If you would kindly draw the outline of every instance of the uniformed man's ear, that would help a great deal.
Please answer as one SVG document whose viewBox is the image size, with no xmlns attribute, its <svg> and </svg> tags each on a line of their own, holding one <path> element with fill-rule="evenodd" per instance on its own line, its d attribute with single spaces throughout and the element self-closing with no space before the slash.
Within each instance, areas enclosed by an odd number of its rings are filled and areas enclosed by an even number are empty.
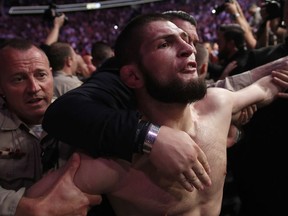
<svg viewBox="0 0 288 216">
<path fill-rule="evenodd" d="M 138 68 L 134 65 L 124 65 L 120 70 L 120 77 L 123 82 L 130 88 L 134 88 L 133 89 L 137 88 L 141 88 L 143 85 L 143 81 L 142 77 L 139 72 Z"/>
</svg>

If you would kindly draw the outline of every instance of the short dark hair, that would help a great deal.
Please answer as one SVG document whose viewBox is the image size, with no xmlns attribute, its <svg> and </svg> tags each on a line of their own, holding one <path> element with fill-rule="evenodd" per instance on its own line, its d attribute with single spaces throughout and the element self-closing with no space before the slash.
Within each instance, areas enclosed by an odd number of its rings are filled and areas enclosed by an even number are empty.
<svg viewBox="0 0 288 216">
<path fill-rule="evenodd" d="M 51 44 L 50 49 L 49 47 L 48 58 L 51 66 L 53 70 L 53 71 L 57 71 L 62 70 L 65 64 L 65 61 L 67 57 L 71 56 L 72 52 L 72 48 L 70 44 L 68 43 L 58 42 L 54 42 L 56 43 Z"/>
<path fill-rule="evenodd" d="M 14 49 L 18 51 L 26 51 L 34 47 L 40 51 L 45 57 L 46 58 L 48 59 L 46 54 L 40 47 L 33 43 L 33 41 L 27 39 L 21 38 L 8 38 L 10 39 L 5 39 L 5 40 L 0 46 L 0 51 L 4 50 L 2 49 L 10 48 Z"/>
<path fill-rule="evenodd" d="M 164 15 L 166 15 L 167 19 L 171 20 L 171 21 L 175 19 L 180 19 L 186 21 L 187 21 L 192 24 L 192 25 L 196 27 L 197 26 L 197 22 L 195 18 L 191 15 L 183 11 L 179 10 L 171 10 L 163 12 Z"/>
<path fill-rule="evenodd" d="M 107 43 L 103 41 L 97 41 L 92 44 L 91 55 L 93 59 L 94 63 L 96 61 L 98 65 L 96 65 L 97 67 L 101 65 L 105 60 L 111 57 L 110 53 L 113 52 L 114 52 L 112 47 Z"/>
<path fill-rule="evenodd" d="M 36 45 L 35 45 L 29 40 L 21 38 L 10 38 L 12 39 L 7 39 L 2 43 L 1 44 L 0 49 L 2 49 L 6 47 L 10 47 L 18 50 L 22 50 L 25 51 L 29 49 L 34 46 L 37 47 Z"/>
<path fill-rule="evenodd" d="M 12 38 L 10 39 L 6 39 L 0 46 L 0 53 L 1 57 L 4 56 L 5 56 L 5 54 L 8 49 L 10 50 L 10 49 L 22 52 L 25 52 L 33 48 L 35 48 L 44 55 L 42 56 L 46 58 L 48 63 L 49 63 L 48 59 L 44 51 L 36 45 L 31 41 L 27 39 L 19 38 Z M 0 61 L 0 67 L 3 65 L 1 64 L 6 62 Z"/>
<path fill-rule="evenodd" d="M 143 32 L 142 31 L 145 27 L 148 24 L 154 21 L 158 21 L 162 20 L 165 21 L 169 21 L 165 16 L 164 14 L 158 13 L 147 13 L 149 14 L 145 14 L 139 15 L 135 17 L 130 21 L 128 23 L 121 32 L 117 38 L 115 44 L 114 48 L 115 52 L 115 56 L 120 64 L 120 66 L 133 62 L 133 61 L 138 62 L 139 57 L 140 59 L 139 52 L 143 36 Z"/>
</svg>

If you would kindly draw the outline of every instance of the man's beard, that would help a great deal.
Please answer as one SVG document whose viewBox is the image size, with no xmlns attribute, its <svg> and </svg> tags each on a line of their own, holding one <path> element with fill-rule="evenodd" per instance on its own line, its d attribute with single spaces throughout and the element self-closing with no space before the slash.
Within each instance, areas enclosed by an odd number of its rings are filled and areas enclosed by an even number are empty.
<svg viewBox="0 0 288 216">
<path fill-rule="evenodd" d="M 159 101 L 167 103 L 181 103 L 183 104 L 192 103 L 201 99 L 205 96 L 207 91 L 206 84 L 205 80 L 200 78 L 194 79 L 189 82 L 184 82 L 179 79 L 172 80 L 168 83 L 164 84 L 160 82 L 152 76 L 150 75 L 151 73 L 142 70 L 144 73 L 146 89 L 150 96 Z"/>
</svg>

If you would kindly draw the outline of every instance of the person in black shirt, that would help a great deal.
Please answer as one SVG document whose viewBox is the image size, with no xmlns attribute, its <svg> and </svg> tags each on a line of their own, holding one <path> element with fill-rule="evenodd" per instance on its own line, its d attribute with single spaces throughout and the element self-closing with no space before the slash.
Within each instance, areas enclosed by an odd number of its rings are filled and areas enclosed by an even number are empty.
<svg viewBox="0 0 288 216">
<path fill-rule="evenodd" d="M 266 216 L 283 215 L 283 212 L 287 212 L 286 207 L 288 200 L 288 187 L 286 183 L 286 176 L 284 170 L 286 170 L 287 159 L 286 150 L 287 141 L 288 103 L 287 99 L 279 98 L 271 104 L 257 111 L 249 123 L 243 126 L 243 138 L 233 147 L 228 150 L 228 160 L 239 195 L 241 203 L 240 216 L 253 216 L 257 215 Z M 288 37 L 285 42 L 277 45 L 262 48 L 254 50 L 250 53 L 249 60 L 246 65 L 246 69 L 256 67 L 288 55 Z M 285 0 L 284 12 L 286 26 L 288 22 L 288 4 Z M 273 170 L 273 175 L 267 174 L 267 170 Z"/>
</svg>

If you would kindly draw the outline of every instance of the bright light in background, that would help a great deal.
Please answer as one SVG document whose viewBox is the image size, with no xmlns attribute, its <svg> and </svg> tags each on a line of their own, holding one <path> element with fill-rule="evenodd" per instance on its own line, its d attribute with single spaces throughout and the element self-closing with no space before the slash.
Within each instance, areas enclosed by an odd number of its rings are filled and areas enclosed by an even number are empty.
<svg viewBox="0 0 288 216">
<path fill-rule="evenodd" d="M 99 3 L 87 3 L 86 7 L 88 10 L 91 9 L 97 9 L 101 7 L 101 4 Z"/>
<path fill-rule="evenodd" d="M 66 13 L 67 12 L 83 11 L 88 10 L 92 10 L 108 8 L 112 8 L 125 6 L 129 6 L 152 2 L 163 1 L 165 0 L 114 0 L 111 0 L 107 1 L 102 1 L 101 3 L 97 2 L 84 3 L 66 4 L 61 4 L 57 5 L 57 11 Z M 38 6 L 14 6 L 9 9 L 9 14 L 13 15 L 34 14 L 41 14 L 45 13 L 45 10 L 49 8 L 49 5 L 40 5 Z"/>
<path fill-rule="evenodd" d="M 118 25 L 114 25 L 114 29 L 117 30 L 118 29 Z"/>
</svg>

